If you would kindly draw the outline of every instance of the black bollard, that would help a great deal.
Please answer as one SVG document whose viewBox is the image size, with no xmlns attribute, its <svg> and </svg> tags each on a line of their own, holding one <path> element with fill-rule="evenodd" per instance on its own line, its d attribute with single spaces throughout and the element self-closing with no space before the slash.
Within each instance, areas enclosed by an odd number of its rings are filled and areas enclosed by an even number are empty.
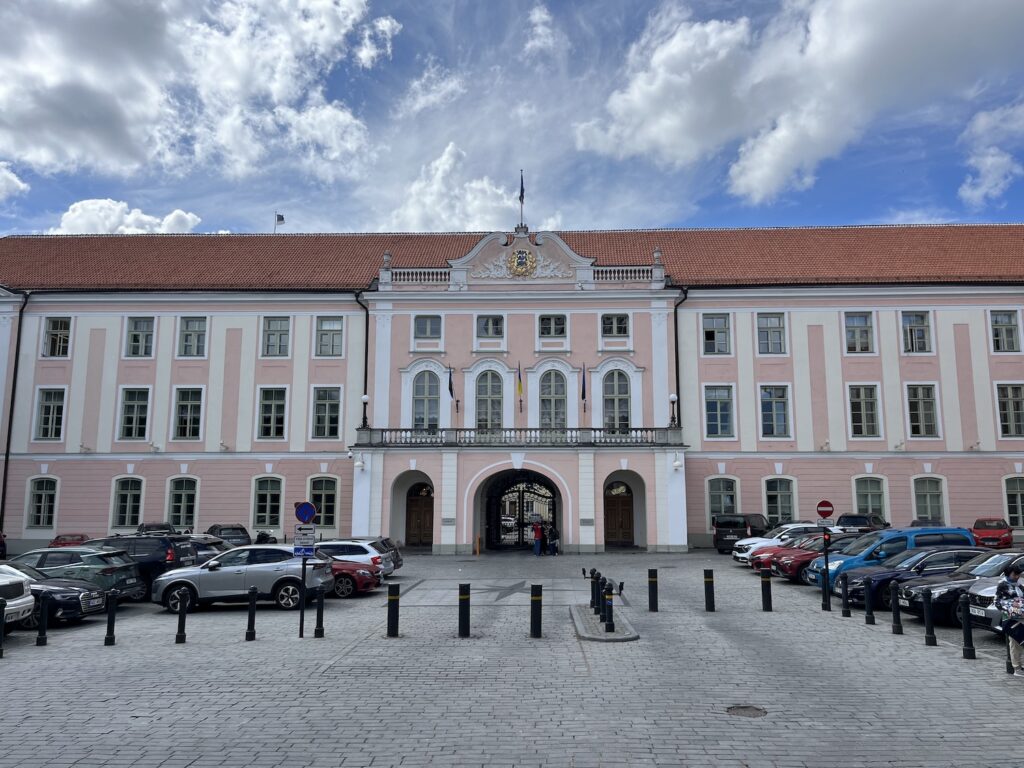
<svg viewBox="0 0 1024 768">
<path fill-rule="evenodd" d="M 585 567 L 583 567 L 582 569 L 581 567 L 583 578 L 587 579 L 587 572 Z"/>
<path fill-rule="evenodd" d="M 38 632 L 35 644 L 38 646 L 47 646 L 47 636 L 50 596 L 48 592 L 42 592 L 39 597 L 39 613 Z"/>
<path fill-rule="evenodd" d="M 595 613 L 599 618 L 599 620 L 603 622 L 605 609 L 603 597 L 607 581 L 606 577 L 600 577 L 598 581 L 597 594 L 597 600 L 595 606 Z"/>
<path fill-rule="evenodd" d="M 865 583 L 864 588 L 865 612 L 865 624 L 870 625 L 875 625 L 875 621 L 873 601 L 873 593 L 866 581 Z"/>
<path fill-rule="evenodd" d="M 399 602 L 400 584 L 388 584 L 388 593 L 387 637 L 398 637 L 399 631 Z"/>
<path fill-rule="evenodd" d="M 705 608 L 706 612 L 715 612 L 714 580 L 713 569 L 704 569 L 704 578 Z"/>
<path fill-rule="evenodd" d="M 658 574 L 657 569 L 649 569 L 648 572 L 649 596 L 649 612 L 658 612 Z"/>
<path fill-rule="evenodd" d="M 937 646 L 937 640 L 934 630 L 932 594 L 931 589 L 926 587 L 922 590 L 923 608 L 923 614 L 925 629 L 925 646 Z"/>
<path fill-rule="evenodd" d="M 190 594 L 188 589 L 183 588 L 178 590 L 178 622 L 177 633 L 175 637 L 175 644 L 186 644 L 186 619 L 188 604 L 190 600 Z"/>
<path fill-rule="evenodd" d="M 247 627 L 245 635 L 245 641 L 254 641 L 256 638 L 255 626 L 256 610 L 256 605 L 258 592 L 257 587 L 253 586 L 248 589 L 248 616 Z"/>
<path fill-rule="evenodd" d="M 601 575 L 599 571 L 595 575 L 593 611 L 595 615 L 601 615 L 601 609 L 603 590 L 603 586 L 605 579 Z"/>
<path fill-rule="evenodd" d="M 466 638 L 470 636 L 470 584 L 466 583 L 459 584 L 459 603 L 458 636 L 461 638 Z"/>
<path fill-rule="evenodd" d="M 821 575 L 823 581 L 821 610 L 831 612 L 832 608 L 831 603 L 831 582 L 829 578 L 829 572 L 826 570 L 822 570 Z"/>
<path fill-rule="evenodd" d="M 596 604 L 596 590 L 597 586 L 596 575 L 596 571 L 591 568 L 590 581 L 590 593 L 591 591 L 589 607 L 592 611 Z"/>
<path fill-rule="evenodd" d="M 324 588 L 321 583 L 316 589 L 317 612 L 316 613 L 316 623 L 314 631 L 314 638 L 324 638 L 323 614 L 324 610 Z"/>
<path fill-rule="evenodd" d="M 542 585 L 535 584 L 531 586 L 531 623 L 530 638 L 542 638 Z"/>
<path fill-rule="evenodd" d="M 615 629 L 613 614 L 613 593 L 611 583 L 608 584 L 604 595 L 606 608 L 605 609 L 605 616 L 604 620 L 606 633 L 613 633 Z"/>
<path fill-rule="evenodd" d="M 849 601 L 848 582 L 848 575 L 844 573 L 840 575 L 841 583 L 841 599 L 842 603 L 841 614 L 842 617 L 851 617 L 851 613 Z"/>
<path fill-rule="evenodd" d="M 6 609 L 7 603 L 6 599 L 0 598 L 0 659 L 3 658 L 4 651 L 3 644 L 6 633 L 5 623 L 6 615 Z"/>
<path fill-rule="evenodd" d="M 762 608 L 763 612 L 772 612 L 771 575 L 770 569 L 763 567 L 760 571 L 761 582 Z"/>
<path fill-rule="evenodd" d="M 113 589 L 107 593 L 106 600 L 107 621 L 106 634 L 104 638 L 104 646 L 114 646 L 116 642 L 115 629 L 116 614 L 119 594 L 119 590 Z"/>
<path fill-rule="evenodd" d="M 889 585 L 892 616 L 892 634 L 899 635 L 903 634 L 903 628 L 901 618 L 901 612 L 899 602 L 899 585 L 894 579 Z"/>
<path fill-rule="evenodd" d="M 969 612 L 969 599 L 966 592 L 959 597 L 959 603 L 961 611 L 963 631 L 963 659 L 976 659 L 976 653 L 973 641 L 973 627 Z"/>
</svg>

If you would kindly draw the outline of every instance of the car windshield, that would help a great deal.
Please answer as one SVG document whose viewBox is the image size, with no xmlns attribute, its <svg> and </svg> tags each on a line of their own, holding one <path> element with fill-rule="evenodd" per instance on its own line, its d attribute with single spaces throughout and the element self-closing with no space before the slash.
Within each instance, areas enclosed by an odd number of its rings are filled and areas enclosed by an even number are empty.
<svg viewBox="0 0 1024 768">
<path fill-rule="evenodd" d="M 1010 562 L 1019 557 L 1017 553 L 999 553 L 995 554 L 987 552 L 981 554 L 962 565 L 952 573 L 950 577 L 963 576 L 990 577 L 1002 575 L 1003 570 Z"/>
<path fill-rule="evenodd" d="M 905 570 L 911 568 L 929 553 L 925 551 L 911 549 L 897 554 L 882 561 L 881 566 L 889 568 L 897 568 L 901 570 Z"/>
<path fill-rule="evenodd" d="M 717 527 L 727 527 L 738 528 L 746 526 L 746 521 L 741 516 L 728 516 L 722 515 L 714 518 L 714 525 Z"/>
<path fill-rule="evenodd" d="M 130 565 L 134 561 L 124 553 L 119 552 L 111 553 L 82 554 L 83 561 L 93 565 L 101 564 L 117 566 Z"/>
<path fill-rule="evenodd" d="M 220 527 L 220 535 L 245 535 L 245 529 L 241 527 Z"/>
<path fill-rule="evenodd" d="M 996 519 L 977 519 L 973 526 L 975 529 L 986 530 L 1004 530 L 1009 528 L 1008 524 L 1005 521 Z"/>
<path fill-rule="evenodd" d="M 857 515 L 848 515 L 850 514 L 839 517 L 838 524 L 843 525 L 868 525 L 869 521 L 867 516 Z"/>
<path fill-rule="evenodd" d="M 36 581 L 44 581 L 50 578 L 49 576 L 33 567 L 20 563 L 9 562 L 2 564 L 10 568 L 18 571 Z"/>
<path fill-rule="evenodd" d="M 791 548 L 807 548 L 812 545 L 822 537 L 816 534 L 806 534 L 784 543 Z"/>
<path fill-rule="evenodd" d="M 849 555 L 857 555 L 864 552 L 879 542 L 882 538 L 882 533 L 871 533 L 856 539 L 850 547 L 846 549 L 845 553 Z"/>
<path fill-rule="evenodd" d="M 779 538 L 785 531 L 790 530 L 783 526 L 779 526 L 771 530 L 764 534 L 764 538 Z"/>
<path fill-rule="evenodd" d="M 859 540 L 859 537 L 854 536 L 849 538 L 842 539 L 837 542 L 834 538 L 832 544 L 830 547 L 830 551 L 837 554 L 848 554 L 850 548 L 855 542 Z"/>
</svg>

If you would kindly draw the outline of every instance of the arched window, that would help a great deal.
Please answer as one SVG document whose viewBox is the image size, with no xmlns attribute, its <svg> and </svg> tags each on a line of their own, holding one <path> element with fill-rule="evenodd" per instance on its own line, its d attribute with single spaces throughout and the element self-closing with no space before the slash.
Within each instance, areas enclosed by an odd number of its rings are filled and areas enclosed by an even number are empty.
<svg viewBox="0 0 1024 768">
<path fill-rule="evenodd" d="M 254 502 L 254 526 L 259 527 L 276 527 L 280 525 L 280 520 L 282 485 L 281 479 L 269 477 L 261 477 L 256 480 L 256 492 Z"/>
<path fill-rule="evenodd" d="M 1024 527 L 1024 476 L 1006 478 L 1005 485 L 1007 500 L 1008 522 L 1011 527 Z"/>
<path fill-rule="evenodd" d="M 476 381 L 476 425 L 477 429 L 485 430 L 500 429 L 502 424 L 502 381 L 498 373 L 493 371 L 485 371 L 479 375 Z"/>
<path fill-rule="evenodd" d="M 315 525 L 333 527 L 336 522 L 337 496 L 337 482 L 334 478 L 326 477 L 314 477 L 310 482 L 310 490 L 309 499 L 318 512 L 313 521 Z"/>
<path fill-rule="evenodd" d="M 142 494 L 142 480 L 138 478 L 122 478 L 117 481 L 115 485 L 114 514 L 114 527 L 137 527 L 141 518 Z"/>
<path fill-rule="evenodd" d="M 782 478 L 769 478 L 765 483 L 766 518 L 774 525 L 793 521 L 793 480 Z"/>
<path fill-rule="evenodd" d="M 712 519 L 718 515 L 733 514 L 737 513 L 736 496 L 736 482 L 730 478 L 711 478 L 708 482 L 708 491 L 709 509 Z"/>
<path fill-rule="evenodd" d="M 630 406 L 629 379 L 625 373 L 617 369 L 608 373 L 603 379 L 603 404 L 604 426 L 606 430 L 622 432 L 627 431 L 630 427 Z"/>
<path fill-rule="evenodd" d="M 567 424 L 567 415 L 566 382 L 565 378 L 560 372 L 552 370 L 544 373 L 540 379 L 540 429 L 565 429 Z"/>
<path fill-rule="evenodd" d="M 855 480 L 856 509 L 859 515 L 875 515 L 885 518 L 883 483 L 882 478 L 870 477 L 862 477 Z"/>
<path fill-rule="evenodd" d="M 54 478 L 37 478 L 31 482 L 28 527 L 40 528 L 38 527 L 48 528 L 53 527 L 55 514 L 57 482 Z"/>
<path fill-rule="evenodd" d="M 941 524 L 944 518 L 943 507 L 943 484 L 941 478 L 931 477 L 923 477 L 914 480 L 915 509 L 915 519 Z"/>
<path fill-rule="evenodd" d="M 175 528 L 193 528 L 195 524 L 195 512 L 197 493 L 197 481 L 192 478 L 172 478 L 170 485 L 168 501 L 168 520 Z"/>
<path fill-rule="evenodd" d="M 419 430 L 436 430 L 439 425 L 439 401 L 440 386 L 438 376 L 430 371 L 422 371 L 415 376 L 413 384 L 413 428 Z"/>
</svg>

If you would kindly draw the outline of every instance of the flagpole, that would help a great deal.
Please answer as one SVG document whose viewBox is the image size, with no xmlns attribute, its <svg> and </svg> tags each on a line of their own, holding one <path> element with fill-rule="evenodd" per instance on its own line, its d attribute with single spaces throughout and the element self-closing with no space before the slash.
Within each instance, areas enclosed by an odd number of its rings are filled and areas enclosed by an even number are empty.
<svg viewBox="0 0 1024 768">
<path fill-rule="evenodd" d="M 276 234 L 277 223 L 278 219 L 278 213 L 279 212 L 275 211 L 274 216 L 274 220 L 273 233 Z"/>
<path fill-rule="evenodd" d="M 523 171 L 521 168 L 521 188 L 519 197 L 520 205 L 520 227 L 524 226 L 523 225 L 523 209 L 525 192 L 524 185 L 523 175 Z"/>
</svg>

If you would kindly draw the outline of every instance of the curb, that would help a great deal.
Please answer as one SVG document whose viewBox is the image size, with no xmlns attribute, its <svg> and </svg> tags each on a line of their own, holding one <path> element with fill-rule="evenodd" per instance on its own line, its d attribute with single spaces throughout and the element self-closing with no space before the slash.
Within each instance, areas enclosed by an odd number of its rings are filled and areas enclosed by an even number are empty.
<svg viewBox="0 0 1024 768">
<path fill-rule="evenodd" d="M 577 635 L 580 639 L 598 642 L 625 642 L 638 640 L 640 636 L 620 611 L 616 611 L 614 617 L 615 631 L 611 633 L 604 632 L 604 625 L 600 623 L 589 607 L 584 605 L 571 605 L 570 612 Z"/>
</svg>

